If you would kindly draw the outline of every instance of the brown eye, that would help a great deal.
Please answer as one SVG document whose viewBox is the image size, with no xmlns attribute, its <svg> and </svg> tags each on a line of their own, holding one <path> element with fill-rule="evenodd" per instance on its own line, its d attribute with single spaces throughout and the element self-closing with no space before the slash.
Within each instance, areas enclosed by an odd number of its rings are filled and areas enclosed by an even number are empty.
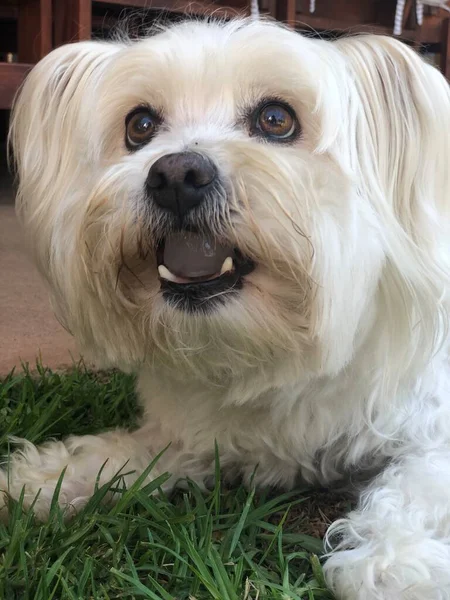
<svg viewBox="0 0 450 600">
<path fill-rule="evenodd" d="M 160 121 L 158 116 L 148 109 L 138 109 L 129 114 L 126 120 L 126 144 L 129 150 L 137 149 L 150 141 L 155 134 Z"/>
<path fill-rule="evenodd" d="M 297 134 L 299 126 L 293 110 L 289 107 L 280 103 L 270 103 L 265 105 L 257 112 L 255 125 L 258 132 L 264 136 L 275 141 L 287 141 L 291 139 Z"/>
</svg>

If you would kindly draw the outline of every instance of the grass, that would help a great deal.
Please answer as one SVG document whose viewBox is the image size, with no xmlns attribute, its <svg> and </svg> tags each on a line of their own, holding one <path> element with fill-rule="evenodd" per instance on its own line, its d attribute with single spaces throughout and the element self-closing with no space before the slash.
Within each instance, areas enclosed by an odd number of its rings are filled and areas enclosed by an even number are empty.
<svg viewBox="0 0 450 600">
<path fill-rule="evenodd" d="M 326 588 L 319 557 L 323 551 L 321 540 L 304 533 L 305 512 L 301 509 L 309 500 L 298 492 L 278 495 L 257 494 L 241 487 L 230 490 L 223 487 L 220 478 L 220 467 L 217 459 L 215 487 L 205 495 L 190 481 L 187 490 L 170 496 L 150 494 L 162 481 L 158 480 L 141 489 L 123 490 L 117 480 L 108 485 L 120 491 L 119 503 L 114 507 L 102 505 L 101 500 L 106 490 L 100 488 L 85 509 L 69 522 L 64 522 L 59 506 L 54 503 L 49 520 L 44 524 L 37 523 L 31 513 L 24 514 L 19 503 L 14 503 L 8 525 L 0 525 L 0 598 L 27 600 L 135 599 L 172 600 L 254 600 L 258 599 L 309 600 L 333 598 Z M 61 375 L 39 367 L 37 377 L 25 369 L 23 373 L 10 375 L 0 381 L 0 454 L 11 452 L 7 436 L 18 435 L 37 443 L 49 437 L 60 437 L 70 433 L 90 433 L 119 425 L 135 425 L 138 416 L 133 377 L 117 373 L 92 374 L 81 365 Z"/>
</svg>

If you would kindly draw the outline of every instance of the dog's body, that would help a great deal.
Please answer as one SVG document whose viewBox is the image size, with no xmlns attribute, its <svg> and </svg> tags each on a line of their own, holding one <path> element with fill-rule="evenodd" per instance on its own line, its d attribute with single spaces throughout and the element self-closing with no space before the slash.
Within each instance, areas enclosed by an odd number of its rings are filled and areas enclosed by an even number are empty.
<svg viewBox="0 0 450 600">
<path fill-rule="evenodd" d="M 41 270 L 49 283 L 58 315 L 86 349 L 105 364 L 139 372 L 138 388 L 145 412 L 142 428 L 135 432 L 120 431 L 50 443 L 38 449 L 28 443 L 10 459 L 8 477 L 0 472 L 0 486 L 17 498 L 25 484 L 25 506 L 42 490 L 34 510 L 45 519 L 60 472 L 67 466 L 60 496 L 61 503 L 80 508 L 92 492 L 100 469 L 105 482 L 126 464 L 129 482 L 169 443 L 156 469 L 204 482 L 213 471 L 216 440 L 225 472 L 250 479 L 255 469 L 258 485 L 292 486 L 298 480 L 329 485 L 354 471 L 383 469 L 362 495 L 358 509 L 331 528 L 340 543 L 325 565 L 328 580 L 338 597 L 347 600 L 442 600 L 450 598 L 450 397 L 448 355 L 450 92 L 442 76 L 399 42 L 370 36 L 330 42 L 307 39 L 271 23 L 237 21 L 229 23 L 185 23 L 136 43 L 83 43 L 56 49 L 30 75 L 15 107 L 11 135 L 19 177 L 18 208 Z"/>
</svg>

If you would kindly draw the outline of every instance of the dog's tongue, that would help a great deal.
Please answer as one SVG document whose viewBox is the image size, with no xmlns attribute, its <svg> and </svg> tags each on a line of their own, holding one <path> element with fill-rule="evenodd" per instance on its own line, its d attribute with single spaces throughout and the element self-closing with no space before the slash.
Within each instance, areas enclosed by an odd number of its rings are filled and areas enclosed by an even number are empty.
<svg viewBox="0 0 450 600">
<path fill-rule="evenodd" d="M 214 275 L 220 272 L 225 259 L 233 256 L 233 250 L 229 247 L 221 245 L 211 238 L 205 237 L 195 233 L 189 232 L 179 232 L 165 239 L 164 256 L 164 265 L 174 274 L 180 277 L 189 278 L 205 277 Z"/>
</svg>

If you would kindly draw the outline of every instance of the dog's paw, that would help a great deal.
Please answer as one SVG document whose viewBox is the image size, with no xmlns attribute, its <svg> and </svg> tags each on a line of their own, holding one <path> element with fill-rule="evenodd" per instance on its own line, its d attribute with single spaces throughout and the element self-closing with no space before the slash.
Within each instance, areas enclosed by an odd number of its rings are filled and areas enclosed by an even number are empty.
<svg viewBox="0 0 450 600">
<path fill-rule="evenodd" d="M 354 539 L 354 549 L 340 550 L 330 555 L 324 567 L 325 576 L 328 584 L 339 600 L 450 600 L 450 546 L 442 541 L 418 535 L 416 539 L 406 536 L 402 539 L 386 538 L 383 542 L 372 540 Z"/>
<path fill-rule="evenodd" d="M 15 500 L 19 499 L 23 492 L 23 507 L 26 511 L 32 506 L 36 517 L 41 521 L 47 518 L 54 499 L 55 491 L 60 483 L 57 501 L 68 517 L 82 509 L 94 492 L 96 487 L 107 483 L 117 476 L 122 476 L 124 485 L 132 483 L 151 461 L 149 454 L 126 432 L 115 431 L 96 436 L 69 437 L 64 441 L 52 441 L 38 447 L 25 440 L 17 440 L 22 447 L 10 456 L 7 467 L 8 472 L 0 471 L 0 519 L 5 520 L 7 516 L 7 493 Z M 105 500 L 110 499 L 112 494 L 105 496 Z"/>
<path fill-rule="evenodd" d="M 65 468 L 66 470 L 59 493 L 58 501 L 61 507 L 67 510 L 68 514 L 84 505 L 93 491 L 89 481 L 81 472 L 77 473 L 75 469 L 74 457 L 63 442 L 50 442 L 38 447 L 25 440 L 17 440 L 22 447 L 10 456 L 7 467 L 8 471 L 0 473 L 0 488 L 3 492 L 3 502 L 0 514 L 3 520 L 7 519 L 7 495 L 17 501 L 23 493 L 23 508 L 27 511 L 32 505 L 36 516 L 40 520 L 44 520 L 48 515 L 59 479 Z"/>
</svg>

